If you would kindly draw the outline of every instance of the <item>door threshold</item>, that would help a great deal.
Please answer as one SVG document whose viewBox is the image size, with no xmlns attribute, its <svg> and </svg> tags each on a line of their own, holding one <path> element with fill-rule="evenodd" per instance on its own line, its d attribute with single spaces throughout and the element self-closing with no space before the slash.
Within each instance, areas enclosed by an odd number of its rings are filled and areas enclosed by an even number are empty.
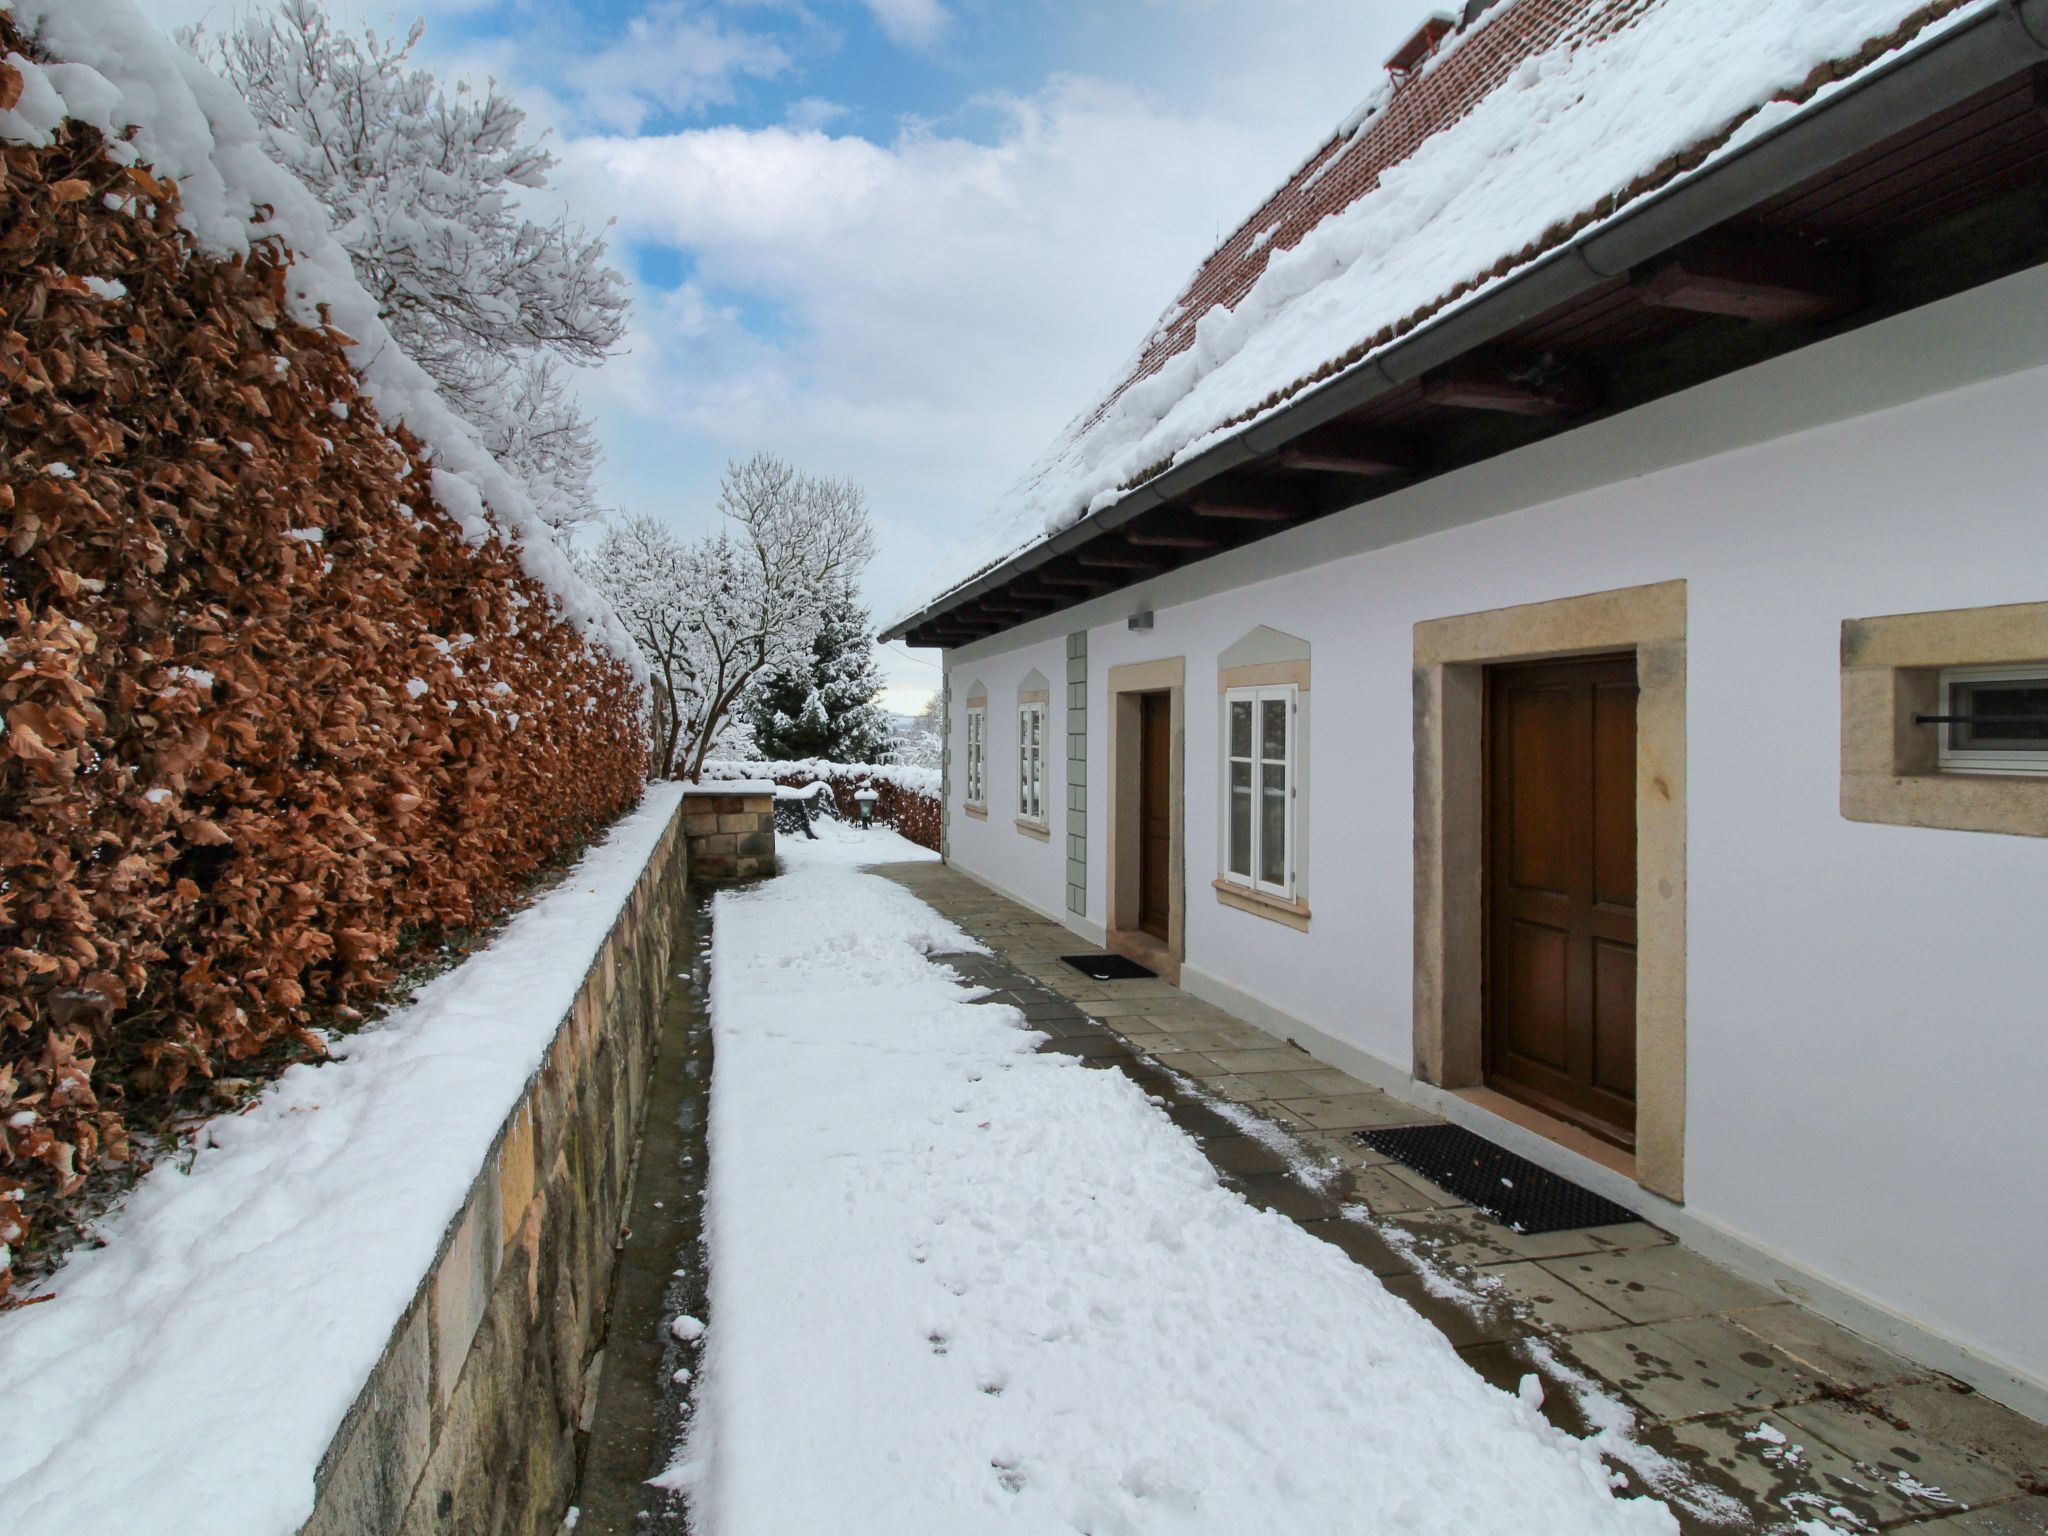
<svg viewBox="0 0 2048 1536">
<path fill-rule="evenodd" d="M 1181 965 L 1164 942 L 1143 931 L 1111 928 L 1106 932 L 1104 947 L 1153 970 L 1157 976 L 1175 985 L 1179 985 Z"/>
<path fill-rule="evenodd" d="M 1450 1090 L 1457 1098 L 1561 1146 L 1634 1182 L 1638 1182 L 1635 1155 L 1568 1121 L 1535 1108 L 1494 1089 L 1478 1086 Z"/>
</svg>

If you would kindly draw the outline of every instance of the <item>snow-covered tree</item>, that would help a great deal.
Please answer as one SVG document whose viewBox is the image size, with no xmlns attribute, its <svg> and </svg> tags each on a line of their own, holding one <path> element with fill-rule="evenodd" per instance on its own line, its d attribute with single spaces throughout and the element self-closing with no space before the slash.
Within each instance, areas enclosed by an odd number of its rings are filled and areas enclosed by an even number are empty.
<svg viewBox="0 0 2048 1536">
<path fill-rule="evenodd" d="M 652 677 L 652 758 L 656 775 L 695 779 L 764 677 L 807 660 L 829 604 L 847 589 L 872 552 L 872 533 L 863 492 L 851 481 L 810 476 L 765 453 L 727 466 L 718 502 L 726 525 L 694 542 L 644 514 L 615 522 L 585 564 L 586 575 L 611 602 L 646 654 Z"/>
<path fill-rule="evenodd" d="M 219 35 L 189 28 L 180 39 L 235 86 L 257 117 L 268 153 L 292 170 L 330 208 L 336 233 L 398 342 L 430 373 L 452 405 L 478 426 L 489 449 L 523 480 L 549 521 L 564 530 L 595 519 L 596 441 L 564 379 L 563 365 L 587 365 L 607 357 L 623 335 L 627 306 L 624 279 L 605 262 L 605 241 L 564 215 L 535 216 L 522 195 L 544 188 L 555 159 L 526 128 L 524 113 L 491 82 L 477 90 L 466 79 L 447 89 L 412 58 L 424 26 L 416 21 L 402 39 L 336 30 L 318 0 L 280 0 L 274 11 L 252 11 Z"/>
<path fill-rule="evenodd" d="M 897 748 L 896 761 L 906 766 L 937 769 L 943 765 L 944 727 L 940 694 L 934 693 L 914 721 L 908 739 Z"/>
<path fill-rule="evenodd" d="M 764 679 L 749 698 L 746 714 L 761 752 L 770 759 L 818 758 L 845 763 L 879 763 L 891 747 L 889 718 L 876 701 L 884 679 L 874 653 L 870 616 L 850 582 L 827 600 L 807 661 L 778 670 Z"/>
</svg>

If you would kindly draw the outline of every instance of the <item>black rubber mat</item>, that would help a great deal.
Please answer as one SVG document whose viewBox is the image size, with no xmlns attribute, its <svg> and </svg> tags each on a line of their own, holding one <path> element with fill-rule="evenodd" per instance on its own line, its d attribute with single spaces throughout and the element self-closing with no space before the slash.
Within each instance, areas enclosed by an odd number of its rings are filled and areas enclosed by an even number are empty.
<svg viewBox="0 0 2048 1536">
<path fill-rule="evenodd" d="M 1520 1232 L 1532 1234 L 1619 1224 L 1641 1219 L 1635 1213 L 1461 1127 L 1439 1124 L 1359 1131 L 1355 1135 L 1361 1143 L 1383 1153 Z"/>
<path fill-rule="evenodd" d="M 1122 956 L 1111 954 L 1061 956 L 1062 962 L 1094 979 L 1102 981 L 1144 979 L 1156 977 L 1156 972 Z"/>
</svg>

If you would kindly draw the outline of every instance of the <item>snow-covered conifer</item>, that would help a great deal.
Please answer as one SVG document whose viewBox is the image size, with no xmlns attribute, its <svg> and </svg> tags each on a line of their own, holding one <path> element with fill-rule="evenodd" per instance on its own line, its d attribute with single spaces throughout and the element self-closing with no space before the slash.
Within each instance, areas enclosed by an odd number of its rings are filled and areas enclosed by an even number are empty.
<svg viewBox="0 0 2048 1536">
<path fill-rule="evenodd" d="M 822 759 L 836 762 L 861 763 L 882 761 L 891 745 L 888 717 L 876 701 L 883 678 L 875 656 L 870 616 L 850 582 L 828 598 L 807 661 L 774 672 L 753 692 L 746 713 L 762 753 L 773 759 Z"/>
</svg>

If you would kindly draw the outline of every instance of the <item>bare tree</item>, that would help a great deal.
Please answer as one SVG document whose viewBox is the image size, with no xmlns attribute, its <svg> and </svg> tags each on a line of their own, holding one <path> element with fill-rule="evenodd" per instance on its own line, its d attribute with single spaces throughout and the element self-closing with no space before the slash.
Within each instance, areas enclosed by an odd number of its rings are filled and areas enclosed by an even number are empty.
<svg viewBox="0 0 2048 1536">
<path fill-rule="evenodd" d="M 850 480 L 809 476 L 773 455 L 759 454 L 727 466 L 718 503 L 727 523 L 714 533 L 691 542 L 649 516 L 630 517 L 613 524 L 585 567 L 590 580 L 608 597 L 646 654 L 653 681 L 652 760 L 656 775 L 695 780 L 743 701 L 766 676 L 807 657 L 831 596 L 851 582 L 872 555 L 873 537 L 864 493 Z"/>
</svg>

